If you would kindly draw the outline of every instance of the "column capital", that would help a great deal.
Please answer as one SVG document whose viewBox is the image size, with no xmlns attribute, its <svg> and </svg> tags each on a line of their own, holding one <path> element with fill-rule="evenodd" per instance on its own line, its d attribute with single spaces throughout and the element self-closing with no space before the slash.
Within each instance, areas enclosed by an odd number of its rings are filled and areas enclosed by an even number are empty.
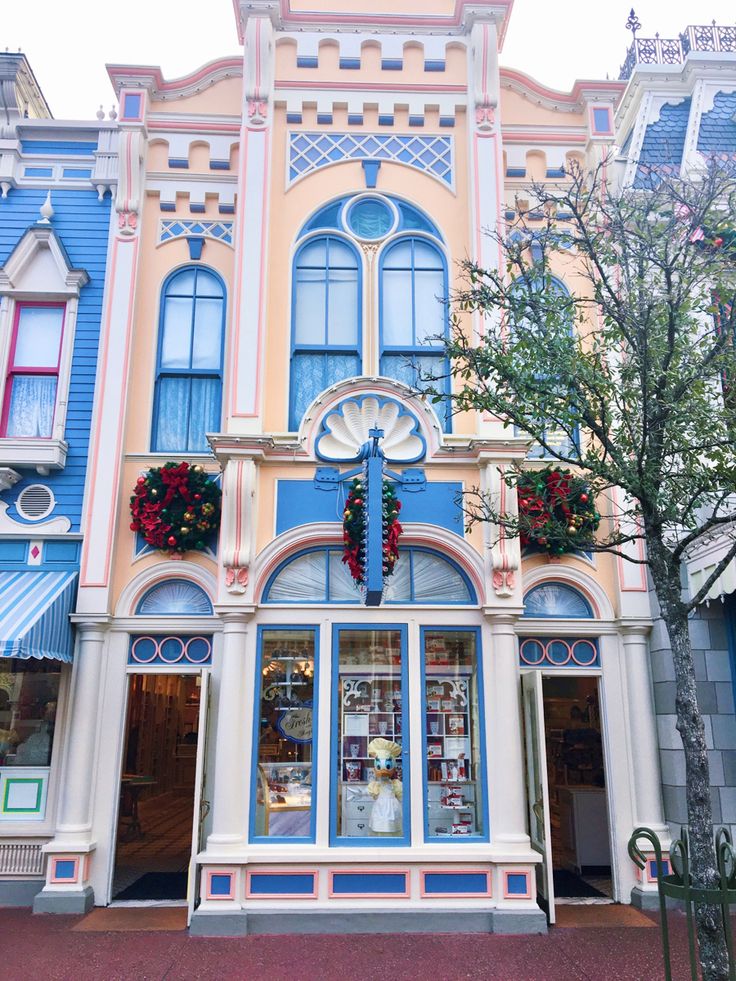
<svg viewBox="0 0 736 981">
<path fill-rule="evenodd" d="M 245 605 L 241 606 L 225 605 L 218 604 L 215 607 L 216 616 L 222 621 L 225 632 L 237 632 L 237 628 L 241 627 L 245 628 L 255 615 L 256 609 L 254 605 Z"/>
<path fill-rule="evenodd" d="M 637 637 L 646 638 L 652 630 L 652 623 L 650 619 L 638 618 L 629 618 L 623 617 L 616 620 L 615 625 L 620 632 L 625 644 L 627 637 Z"/>
<path fill-rule="evenodd" d="M 515 607 L 500 610 L 496 607 L 482 607 L 482 613 L 490 627 L 509 627 L 514 628 L 523 613 L 523 607 Z"/>
<path fill-rule="evenodd" d="M 96 632 L 103 634 L 108 630 L 113 619 L 108 615 L 71 614 L 70 619 L 82 636 Z"/>
</svg>

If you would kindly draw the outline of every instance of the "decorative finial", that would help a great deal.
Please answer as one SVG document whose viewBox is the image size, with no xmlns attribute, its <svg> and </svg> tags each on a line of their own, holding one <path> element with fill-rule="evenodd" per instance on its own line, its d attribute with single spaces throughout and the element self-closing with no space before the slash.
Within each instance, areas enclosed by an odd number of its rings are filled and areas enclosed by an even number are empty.
<svg viewBox="0 0 736 981">
<path fill-rule="evenodd" d="M 116 119 L 118 115 L 117 110 L 114 105 L 113 105 L 110 110 L 110 111 L 108 115 L 111 120 L 115 120 Z"/>
<path fill-rule="evenodd" d="M 51 201 L 51 191 L 49 190 L 46 198 L 40 209 L 41 218 L 38 224 L 49 224 L 54 215 L 54 210 Z"/>
<path fill-rule="evenodd" d="M 633 7 L 632 7 L 627 21 L 625 27 L 632 32 L 633 37 L 635 38 L 637 31 L 641 29 L 641 23 L 636 15 Z"/>
<path fill-rule="evenodd" d="M 105 118 L 105 113 L 101 104 L 100 104 L 99 108 L 96 113 L 96 118 L 101 121 Z"/>
</svg>

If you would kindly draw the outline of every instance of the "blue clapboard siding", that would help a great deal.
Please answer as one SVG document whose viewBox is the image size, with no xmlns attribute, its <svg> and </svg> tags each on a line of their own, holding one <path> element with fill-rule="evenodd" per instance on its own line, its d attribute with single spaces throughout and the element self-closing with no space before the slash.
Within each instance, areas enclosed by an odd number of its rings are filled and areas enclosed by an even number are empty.
<svg viewBox="0 0 736 981">
<path fill-rule="evenodd" d="M 65 470 L 44 477 L 31 470 L 22 470 L 23 479 L 2 497 L 11 504 L 7 512 L 12 519 L 22 521 L 13 504 L 19 493 L 27 485 L 41 483 L 53 490 L 57 503 L 50 517 L 68 516 L 72 523 L 71 531 L 79 531 L 89 444 L 89 436 L 99 340 L 111 204 L 109 196 L 99 202 L 95 190 L 83 191 L 53 189 L 51 194 L 54 211 L 52 226 L 62 242 L 73 267 L 86 269 L 90 282 L 81 290 L 75 337 L 65 436 L 69 448 Z M 46 197 L 47 189 L 13 189 L 5 199 L 0 199 L 0 265 L 4 263 L 27 228 L 39 219 L 39 209 Z M 24 522 L 32 529 L 34 522 Z"/>
</svg>

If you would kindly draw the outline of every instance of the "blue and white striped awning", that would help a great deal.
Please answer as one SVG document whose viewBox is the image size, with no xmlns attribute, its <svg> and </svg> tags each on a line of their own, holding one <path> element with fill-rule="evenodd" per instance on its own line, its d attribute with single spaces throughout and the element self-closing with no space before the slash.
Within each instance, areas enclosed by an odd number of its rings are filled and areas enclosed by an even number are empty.
<svg viewBox="0 0 736 981">
<path fill-rule="evenodd" d="M 73 640 L 69 617 L 75 598 L 77 572 L 20 572 L 2 571 L 0 575 L 0 657 L 50 659 L 66 662 L 72 662 Z"/>
</svg>

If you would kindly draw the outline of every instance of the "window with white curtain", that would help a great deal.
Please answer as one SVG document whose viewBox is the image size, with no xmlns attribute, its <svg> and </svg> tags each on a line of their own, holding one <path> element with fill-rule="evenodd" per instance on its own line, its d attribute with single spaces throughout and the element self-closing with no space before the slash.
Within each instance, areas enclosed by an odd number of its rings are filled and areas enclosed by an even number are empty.
<svg viewBox="0 0 736 981">
<path fill-rule="evenodd" d="M 322 603 L 361 603 L 361 594 L 342 559 L 342 550 L 338 548 L 317 548 L 299 554 L 285 561 L 271 577 L 264 592 L 263 602 L 299 604 Z M 404 547 L 392 575 L 387 581 L 383 596 L 384 604 L 416 604 L 439 605 L 476 604 L 476 596 L 464 572 L 453 562 L 439 553 L 419 547 Z"/>
<path fill-rule="evenodd" d="M 220 424 L 222 389 L 222 360 L 225 302 L 225 292 L 221 279 L 210 270 L 200 267 L 187 267 L 170 276 L 164 285 L 161 304 L 158 359 L 154 408 L 152 450 L 162 452 L 207 452 L 206 433 L 216 431 Z"/>
<path fill-rule="evenodd" d="M 65 309 L 65 304 L 37 303 L 18 303 L 10 354 L 4 405 L 2 435 L 8 437 L 31 437 L 50 438 L 52 434 L 56 403 Z"/>
<path fill-rule="evenodd" d="M 307 241 L 297 252 L 294 265 L 290 428 L 296 431 L 308 406 L 321 391 L 338 381 L 360 373 L 360 321 L 360 277 L 359 258 L 354 246 L 338 236 L 324 235 Z"/>
</svg>

